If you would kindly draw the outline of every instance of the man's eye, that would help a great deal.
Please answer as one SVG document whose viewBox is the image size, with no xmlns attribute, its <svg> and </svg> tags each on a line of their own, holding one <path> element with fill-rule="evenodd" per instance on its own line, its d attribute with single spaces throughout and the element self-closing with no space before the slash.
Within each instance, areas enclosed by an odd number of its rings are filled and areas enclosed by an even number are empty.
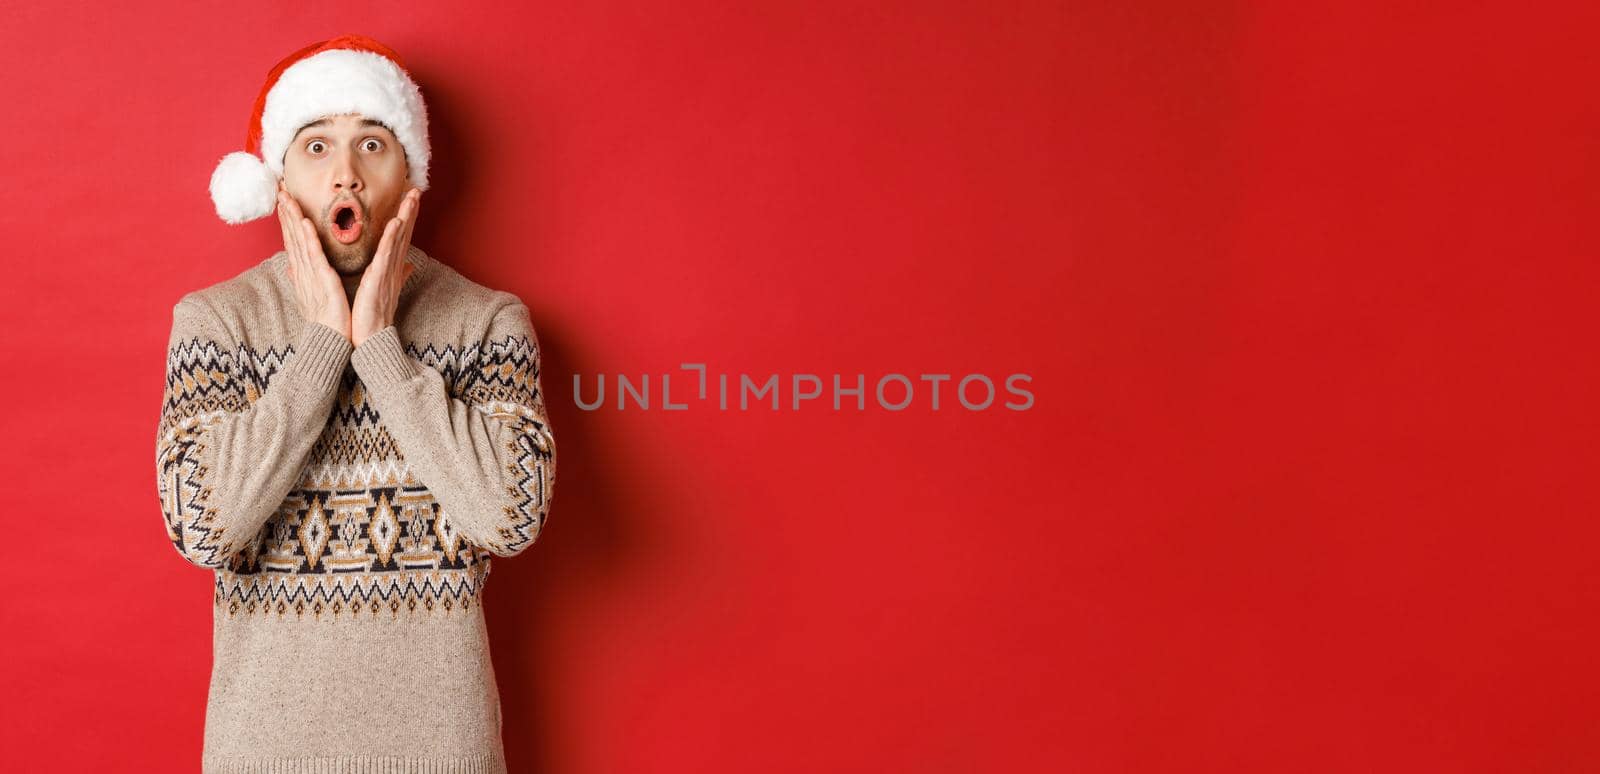
<svg viewBox="0 0 1600 774">
<path fill-rule="evenodd" d="M 307 151 L 311 153 L 320 153 L 324 146 L 324 142 L 313 140 L 306 147 Z"/>
<path fill-rule="evenodd" d="M 375 139 L 367 139 L 363 145 L 370 151 L 375 152 L 382 149 L 382 143 Z"/>
</svg>

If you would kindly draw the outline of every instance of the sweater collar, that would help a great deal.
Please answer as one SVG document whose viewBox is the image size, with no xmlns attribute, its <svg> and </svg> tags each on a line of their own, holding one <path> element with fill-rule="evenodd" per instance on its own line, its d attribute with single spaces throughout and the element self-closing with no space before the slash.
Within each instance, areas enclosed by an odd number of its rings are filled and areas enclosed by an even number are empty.
<svg viewBox="0 0 1600 774">
<path fill-rule="evenodd" d="M 403 283 L 399 298 L 404 299 L 414 292 L 437 262 L 414 244 L 408 247 L 407 262 L 416 267 Z M 287 268 L 290 258 L 288 251 L 280 251 L 269 259 L 274 274 L 293 297 L 294 291 L 293 281 L 288 275 Z"/>
</svg>

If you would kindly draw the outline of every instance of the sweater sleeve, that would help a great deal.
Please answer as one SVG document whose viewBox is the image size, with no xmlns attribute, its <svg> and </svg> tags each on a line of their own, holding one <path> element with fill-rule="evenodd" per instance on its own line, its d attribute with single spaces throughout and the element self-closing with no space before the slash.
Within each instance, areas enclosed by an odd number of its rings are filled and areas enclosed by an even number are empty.
<svg viewBox="0 0 1600 774">
<path fill-rule="evenodd" d="M 182 557 L 203 568 L 222 568 L 254 539 L 297 482 L 332 409 L 341 375 L 353 347 L 343 333 L 318 322 L 306 321 L 293 344 L 293 353 L 262 391 L 256 381 L 254 364 L 240 363 L 240 352 L 206 301 L 188 294 L 175 305 L 166 358 L 165 387 L 157 437 L 157 483 L 168 537 Z"/>
<path fill-rule="evenodd" d="M 454 396 L 442 374 L 407 355 L 395 325 L 377 331 L 355 348 L 351 360 L 384 424 L 397 443 L 405 461 L 442 507 L 443 517 L 469 542 L 499 556 L 515 556 L 536 541 L 546 520 L 555 478 L 555 445 L 539 383 L 540 352 L 525 304 L 512 300 L 496 310 L 476 358 L 466 358 Z"/>
</svg>

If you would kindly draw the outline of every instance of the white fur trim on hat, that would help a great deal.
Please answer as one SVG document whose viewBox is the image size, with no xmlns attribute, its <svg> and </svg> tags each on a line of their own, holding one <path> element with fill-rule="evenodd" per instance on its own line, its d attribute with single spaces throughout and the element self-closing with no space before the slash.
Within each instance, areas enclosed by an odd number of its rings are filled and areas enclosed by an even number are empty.
<svg viewBox="0 0 1600 774">
<path fill-rule="evenodd" d="M 354 112 L 384 123 L 401 143 L 406 153 L 411 184 L 426 191 L 429 150 L 426 110 L 418 87 L 394 61 L 376 53 L 347 49 L 333 49 L 317 53 L 286 68 L 266 98 L 262 119 L 262 159 L 274 174 L 282 177 L 284 156 L 297 131 L 306 124 L 323 117 Z"/>
<path fill-rule="evenodd" d="M 284 174 L 284 157 L 293 138 L 304 125 L 327 116 L 354 113 L 383 122 L 401 143 L 406 155 L 410 185 L 427 191 L 430 154 L 426 109 L 419 88 L 395 61 L 376 53 L 351 49 L 327 49 L 286 67 L 268 93 L 261 116 L 261 158 L 239 151 L 224 157 L 212 176 L 211 194 L 219 216 L 232 225 L 272 214 L 275 207 L 277 182 Z"/>
</svg>

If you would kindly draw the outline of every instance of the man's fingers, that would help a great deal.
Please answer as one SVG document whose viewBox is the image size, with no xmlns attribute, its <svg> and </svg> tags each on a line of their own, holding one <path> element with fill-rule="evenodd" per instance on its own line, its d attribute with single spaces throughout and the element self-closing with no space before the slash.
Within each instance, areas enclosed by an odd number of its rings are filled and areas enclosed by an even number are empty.
<svg viewBox="0 0 1600 774">
<path fill-rule="evenodd" d="M 286 194 L 287 203 L 292 227 L 295 233 L 302 259 L 307 261 L 308 267 L 312 262 L 313 256 L 320 254 L 320 242 L 316 241 L 314 225 L 308 240 L 305 227 L 310 224 L 298 203 L 293 197 Z"/>
<path fill-rule="evenodd" d="M 403 221 L 397 217 L 389 220 L 386 225 L 375 253 L 374 262 L 383 264 L 378 270 L 387 271 L 391 265 L 392 253 L 395 241 L 403 227 Z"/>
<path fill-rule="evenodd" d="M 283 203 L 284 219 L 284 227 L 287 239 L 287 246 L 291 253 L 292 260 L 303 264 L 306 258 L 302 235 L 297 214 L 297 206 L 292 197 L 285 194 Z"/>
<path fill-rule="evenodd" d="M 295 221 L 291 220 L 289 205 L 288 201 L 281 201 L 279 208 L 281 214 L 280 219 L 284 236 L 285 248 L 289 254 L 288 266 L 292 269 L 297 267 L 304 268 L 308 266 L 307 259 L 304 253 L 301 229 Z M 289 200 L 288 194 L 284 194 L 282 199 Z"/>
<path fill-rule="evenodd" d="M 413 189 L 409 196 L 409 211 L 406 216 L 406 229 L 404 235 L 404 244 L 409 246 L 413 229 L 416 222 L 418 213 L 420 209 L 420 190 Z"/>
<path fill-rule="evenodd" d="M 374 294 L 382 292 L 381 287 L 386 281 L 386 274 L 389 270 L 390 254 L 393 242 L 397 235 L 400 222 L 398 218 L 391 218 L 386 224 L 372 259 L 364 271 L 354 299 L 355 306 L 371 305 L 374 301 Z"/>
<path fill-rule="evenodd" d="M 397 231 L 393 239 L 390 254 L 390 271 L 398 271 L 400 267 L 407 264 L 405 260 L 407 244 L 407 236 L 410 231 L 412 220 L 408 215 L 398 219 Z"/>
<path fill-rule="evenodd" d="M 280 193 L 277 198 L 275 210 L 280 225 L 280 229 L 285 250 L 291 253 L 291 259 L 294 248 L 293 238 L 290 233 L 289 228 L 286 209 L 283 200 L 283 195 Z"/>
<path fill-rule="evenodd" d="M 307 259 L 311 265 L 319 268 L 328 264 L 314 226 L 309 219 L 301 218 L 303 240 Z"/>
<path fill-rule="evenodd" d="M 399 231 L 395 238 L 395 242 L 391 260 L 389 281 L 392 291 L 396 297 L 406 277 L 405 270 L 411 266 L 407 259 L 409 234 L 414 220 L 414 216 L 409 215 L 401 220 Z"/>
<path fill-rule="evenodd" d="M 392 264 L 391 287 L 396 295 L 408 276 L 412 267 L 408 259 L 411 235 L 416 221 L 416 215 L 419 204 L 419 191 L 413 188 L 407 195 L 401 205 L 399 219 L 401 223 L 400 232 L 396 235 L 392 252 Z"/>
<path fill-rule="evenodd" d="M 409 196 L 409 210 L 405 218 L 405 228 L 401 238 L 399 253 L 402 260 L 407 256 L 420 205 L 420 190 L 413 189 Z"/>
</svg>

